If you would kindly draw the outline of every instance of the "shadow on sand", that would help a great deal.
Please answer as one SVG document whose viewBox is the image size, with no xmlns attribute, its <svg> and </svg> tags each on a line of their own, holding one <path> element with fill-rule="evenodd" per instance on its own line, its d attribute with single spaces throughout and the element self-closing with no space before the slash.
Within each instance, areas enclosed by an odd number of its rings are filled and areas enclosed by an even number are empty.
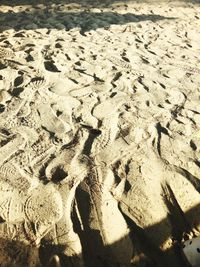
<svg viewBox="0 0 200 267">
<path fill-rule="evenodd" d="M 19 241 L 11 240 L 0 238 L 0 267 L 28 267 L 30 266 L 37 267 L 104 267 L 169 267 L 173 266 L 180 267 L 189 267 L 182 254 L 180 245 L 176 245 L 171 249 L 164 252 L 159 249 L 159 244 L 156 246 L 154 242 L 150 237 L 153 231 L 155 235 L 159 236 L 162 230 L 165 231 L 166 220 L 145 229 L 140 228 L 131 217 L 122 212 L 127 223 L 130 229 L 130 237 L 133 244 L 133 252 L 132 263 L 128 262 L 120 263 L 115 258 L 112 253 L 116 247 L 121 247 L 122 252 L 126 253 L 126 247 L 123 246 L 124 242 L 121 240 L 109 246 L 104 246 L 101 237 L 100 232 L 92 230 L 86 227 L 85 231 L 78 229 L 77 225 L 75 225 L 75 230 L 79 235 L 82 242 L 84 266 L 78 254 L 78 256 L 67 257 L 62 254 L 63 247 L 58 245 L 44 244 L 40 247 L 39 251 L 36 247 L 26 245 Z M 54 255 L 58 256 L 60 260 L 60 265 L 52 260 Z M 88 213 L 84 209 L 84 215 L 82 212 L 81 217 L 87 217 Z M 200 204 L 191 211 L 187 213 L 193 212 L 197 209 L 199 209 Z M 180 227 L 180 234 L 184 235 L 181 231 L 186 230 Z M 76 219 L 74 219 L 74 223 L 76 224 Z M 84 205 L 83 200 L 81 205 Z"/>
<path fill-rule="evenodd" d="M 0 30 L 3 31 L 7 29 L 13 29 L 17 31 L 24 30 L 35 30 L 44 28 L 51 29 L 64 29 L 68 31 L 74 28 L 80 28 L 80 34 L 91 30 L 95 30 L 99 28 L 109 29 L 110 25 L 121 25 L 126 24 L 131 22 L 150 21 L 165 20 L 163 19 L 170 20 L 174 18 L 165 17 L 158 15 L 146 15 L 144 14 L 140 15 L 136 15 L 131 13 L 123 14 L 119 14 L 112 12 L 93 13 L 87 12 L 65 13 L 60 12 L 56 13 L 42 14 L 34 12 L 35 13 L 20 13 L 14 14 L 10 13 L 4 14 L 0 14 L 1 25 L 0 26 Z"/>
<path fill-rule="evenodd" d="M 87 224 L 87 217 L 89 212 L 87 196 L 83 196 L 83 192 L 78 192 L 77 200 L 79 204 L 79 207 L 83 208 L 83 212 L 81 212 L 81 219 L 83 219 L 84 231 L 77 227 L 76 219 L 74 219 L 75 229 L 79 236 L 83 247 L 83 253 L 84 267 L 152 267 L 169 267 L 173 266 L 180 267 L 188 267 L 190 266 L 182 253 L 181 242 L 178 242 L 184 235 L 187 231 L 188 227 L 183 219 L 181 225 L 176 225 L 181 221 L 179 215 L 175 212 L 171 216 L 178 222 L 170 221 L 174 224 L 170 226 L 174 229 L 178 229 L 178 233 L 171 232 L 172 237 L 176 241 L 171 249 L 163 251 L 159 248 L 160 244 L 155 242 L 155 240 L 151 238 L 153 234 L 164 238 L 159 240 L 163 242 L 170 236 L 162 236 L 162 232 L 166 232 L 166 225 L 169 218 L 165 218 L 164 220 L 145 229 L 143 229 L 134 222 L 134 215 L 126 214 L 120 209 L 130 229 L 130 236 L 133 246 L 133 253 L 131 262 L 118 262 L 115 255 L 111 253 L 115 251 L 116 247 L 120 247 L 122 253 L 126 253 L 127 248 L 124 245 L 124 239 L 117 242 L 109 246 L 104 246 L 100 232 L 89 229 L 85 223 Z M 64 257 L 55 246 L 47 245 L 42 248 L 40 253 L 43 266 L 48 267 L 58 267 L 55 265 L 51 265 L 47 264 L 47 259 L 51 258 L 55 252 L 60 257 L 61 267 L 67 266 L 68 267 L 82 267 L 78 257 Z M 188 216 L 200 208 L 200 205 L 198 205 L 187 212 Z"/>
<path fill-rule="evenodd" d="M 114 12 L 90 12 L 89 10 L 72 12 L 63 12 L 61 5 L 59 10 L 52 11 L 48 9 L 48 1 L 28 1 L 28 4 L 44 4 L 47 6 L 43 9 L 38 9 L 31 11 L 27 10 L 16 13 L 9 11 L 5 13 L 0 12 L 0 32 L 9 29 L 14 29 L 17 31 L 21 31 L 25 29 L 39 29 L 43 28 L 52 29 L 63 29 L 67 31 L 79 27 L 81 35 L 90 30 L 95 30 L 99 28 L 108 28 L 112 25 L 123 25 L 127 23 L 145 21 L 170 20 L 175 18 L 166 17 L 154 14 L 146 14 L 136 15 L 132 13 L 121 14 Z M 131 238 L 133 245 L 136 259 L 134 263 L 129 263 L 122 265 L 128 267 L 169 267 L 173 266 L 180 267 L 187 267 L 187 263 L 183 259 L 180 246 L 175 246 L 168 251 L 162 252 L 159 248 L 159 244 L 155 244 L 151 237 L 154 234 L 158 236 L 162 233 L 162 237 L 159 242 L 164 242 L 168 237 L 165 233 L 165 228 L 169 219 L 174 230 L 174 239 L 180 244 L 181 239 L 185 232 L 190 231 L 189 226 L 184 221 L 181 214 L 179 214 L 172 204 L 168 203 L 170 217 L 150 227 L 143 229 L 134 222 L 134 214 L 127 213 L 120 207 L 122 213 L 131 231 Z M 126 248 L 122 246 L 123 239 L 107 247 L 103 245 L 103 242 L 99 231 L 95 231 L 87 227 L 90 209 L 90 201 L 86 195 L 85 197 L 83 192 L 78 191 L 76 197 L 80 210 L 82 210 L 81 218 L 84 223 L 85 231 L 81 230 L 76 213 L 73 218 L 74 228 L 80 237 L 83 249 L 83 256 L 85 263 L 85 267 L 121 267 L 120 263 L 115 260 L 110 252 L 120 245 L 125 252 Z M 31 257 L 40 257 L 43 266 L 48 267 L 59 267 L 47 261 L 55 254 L 61 257 L 61 265 L 67 267 L 80 267 L 79 261 L 77 257 L 64 257 L 62 254 L 62 247 L 49 245 L 45 245 L 40 248 L 40 253 L 37 255 L 37 249 L 26 245 L 18 241 L 8 240 L 0 238 L 0 267 L 27 267 Z M 86 7 L 90 6 L 97 7 L 102 7 L 102 1 L 88 1 L 88 3 L 84 1 L 73 1 Z M 11 3 L 8 5 L 26 5 L 27 1 L 19 0 Z M 194 213 L 200 209 L 200 204 L 187 212 L 187 216 Z M 105 6 L 119 1 L 110 0 L 112 1 L 104 1 Z M 55 3 L 72 3 L 72 1 L 52 1 Z M 8 4 L 7 1 L 1 1 L 1 4 Z M 178 226 L 176 221 L 181 222 Z M 91 254 L 95 251 L 95 255 Z"/>
<path fill-rule="evenodd" d="M 46 28 L 47 29 L 62 29 L 68 31 L 74 28 L 79 28 L 82 34 L 87 31 L 94 30 L 101 28 L 109 29 L 110 25 L 122 25 L 133 22 L 150 21 L 154 22 L 160 20 L 170 20 L 175 18 L 162 16 L 157 14 L 138 14 L 130 13 L 120 14 L 115 11 L 111 12 L 105 11 L 103 9 L 99 9 L 98 12 L 93 11 L 88 8 L 82 8 L 82 10 L 76 6 L 75 10 L 72 5 L 66 6 L 61 4 L 62 1 L 56 1 L 60 3 L 51 8 L 46 3 L 43 7 L 37 7 L 33 5 L 32 7 L 27 7 L 24 11 L 23 7 L 21 10 L 19 8 L 15 13 L 8 8 L 6 12 L 0 12 L 0 30 L 1 32 L 8 29 L 13 29 L 17 31 L 24 30 L 34 30 Z M 19 4 L 23 5 L 26 1 L 15 1 Z M 81 1 L 77 1 L 77 3 L 81 4 Z M 94 5 L 98 7 L 98 2 Z M 46 2 L 44 1 L 36 1 L 39 2 Z"/>
<path fill-rule="evenodd" d="M 119 3 L 120 5 L 132 2 L 142 3 L 146 3 L 150 4 L 155 2 L 159 3 L 164 2 L 168 3 L 170 1 L 166 0 L 126 0 L 122 1 L 118 0 L 95 0 L 97 1 L 91 0 L 45 0 L 15 0 L 9 1 L 5 0 L 1 0 L 0 3 L 0 4 L 12 6 L 21 5 L 35 5 L 42 4 L 46 5 L 53 4 L 72 4 L 76 3 L 84 7 L 100 7 L 105 6 L 103 7 L 110 6 L 113 4 L 117 4 Z M 200 0 L 178 0 L 181 2 L 194 3 L 199 4 L 200 2 Z"/>
<path fill-rule="evenodd" d="M 99 223 L 99 217 L 94 227 L 90 227 L 93 215 L 94 206 L 92 197 L 83 181 L 76 191 L 74 204 L 72 208 L 71 218 L 73 223 L 73 229 L 79 236 L 82 248 L 82 255 L 65 256 L 63 252 L 66 251 L 68 245 L 52 244 L 53 240 L 45 237 L 42 239 L 40 249 L 12 239 L 7 239 L 3 236 L 4 232 L 1 232 L 0 243 L 0 266 L 5 267 L 97 267 L 189 267 L 182 253 L 181 243 L 182 238 L 186 239 L 187 235 L 192 234 L 194 226 L 199 225 L 200 203 L 184 213 L 179 206 L 170 188 L 168 188 L 169 197 L 162 197 L 168 210 L 168 216 L 161 221 L 145 228 L 143 228 L 136 223 L 135 215 L 130 206 L 134 207 L 134 203 L 131 203 L 125 207 L 124 203 L 119 199 L 119 208 L 130 230 L 129 236 L 133 247 L 127 247 L 127 236 L 109 245 L 105 245 L 102 235 L 103 231 Z M 170 238 L 173 242 L 170 248 L 164 251 L 160 248 Z M 195 218 L 195 225 L 190 225 L 187 221 L 187 218 Z M 51 260 L 55 254 L 60 260 L 60 265 Z M 58 240 L 59 238 L 56 234 L 56 230 L 55 233 L 55 239 Z M 0 224 L 5 225 L 5 221 Z"/>
<path fill-rule="evenodd" d="M 200 208 L 200 204 L 190 210 L 184 214 L 177 208 L 176 203 L 164 199 L 169 212 L 169 216 L 161 221 L 144 229 L 135 223 L 134 213 L 131 212 L 131 207 L 125 210 L 122 202 L 119 203 L 119 208 L 125 219 L 130 231 L 130 238 L 133 246 L 132 257 L 129 261 L 123 262 L 119 262 L 116 256 L 117 250 L 123 255 L 127 255 L 126 237 L 108 246 L 105 246 L 102 237 L 100 230 L 94 230 L 89 227 L 90 221 L 90 215 L 92 203 L 89 195 L 82 187 L 78 187 L 76 194 L 76 202 L 79 212 L 79 218 L 76 213 L 76 209 L 73 210 L 72 217 L 75 232 L 79 235 L 83 250 L 83 255 L 84 267 L 144 267 L 169 267 L 173 266 L 180 267 L 187 267 L 189 266 L 182 252 L 182 247 L 181 240 L 191 232 L 192 228 L 187 222 L 186 217 L 194 214 L 198 214 Z M 82 266 L 77 257 L 64 257 L 55 246 L 47 245 L 41 249 L 41 255 L 46 255 L 46 257 L 42 257 L 42 261 L 45 267 L 49 267 L 46 263 L 49 258 L 55 253 L 60 257 L 62 266 L 78 267 L 82 267 Z M 162 251 L 160 248 L 165 241 L 170 238 L 174 241 L 172 248 Z M 81 219 L 81 226 L 80 223 L 80 217 Z M 54 267 L 58 266 L 50 266 Z"/>
</svg>

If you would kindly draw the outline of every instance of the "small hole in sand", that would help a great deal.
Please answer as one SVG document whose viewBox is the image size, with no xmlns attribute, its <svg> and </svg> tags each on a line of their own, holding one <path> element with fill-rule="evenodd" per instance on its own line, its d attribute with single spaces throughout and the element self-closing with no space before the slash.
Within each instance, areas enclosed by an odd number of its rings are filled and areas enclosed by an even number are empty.
<svg viewBox="0 0 200 267">
<path fill-rule="evenodd" d="M 110 98 L 112 98 L 116 95 L 118 94 L 115 92 L 113 92 L 110 96 Z"/>
<path fill-rule="evenodd" d="M 21 84 L 23 83 L 23 76 L 18 76 L 14 81 L 14 86 L 17 87 Z"/>
<path fill-rule="evenodd" d="M 195 143 L 191 140 L 190 142 L 190 146 L 194 152 L 195 151 L 197 150 L 197 147 Z"/>
<path fill-rule="evenodd" d="M 0 223 L 4 223 L 5 221 L 1 216 L 0 219 Z"/>
<path fill-rule="evenodd" d="M 24 91 L 24 88 L 20 87 L 17 87 L 13 89 L 11 93 L 12 95 L 17 97 L 21 94 L 20 93 Z"/>
<path fill-rule="evenodd" d="M 99 136 L 97 135 L 100 135 L 102 133 L 101 130 L 97 129 L 91 129 L 90 132 L 91 134 Z"/>
<path fill-rule="evenodd" d="M 0 104 L 0 113 L 4 112 L 5 108 L 6 107 L 2 104 Z"/>
<path fill-rule="evenodd" d="M 46 70 L 53 72 L 60 72 L 57 68 L 52 61 L 45 61 L 44 64 Z"/>
<path fill-rule="evenodd" d="M 57 183 L 61 181 L 68 176 L 68 173 L 65 171 L 63 169 L 60 165 L 59 167 L 57 167 L 52 176 L 52 182 Z"/>
<path fill-rule="evenodd" d="M 146 104 L 149 108 L 150 103 L 147 99 Z"/>
<path fill-rule="evenodd" d="M 56 43 L 55 46 L 55 48 L 62 48 L 62 45 L 60 43 Z"/>
<path fill-rule="evenodd" d="M 5 65 L 1 63 L 0 64 L 0 70 L 6 68 L 6 65 Z"/>
<path fill-rule="evenodd" d="M 56 116 L 58 117 L 63 113 L 61 111 L 57 110 L 56 112 Z"/>
</svg>

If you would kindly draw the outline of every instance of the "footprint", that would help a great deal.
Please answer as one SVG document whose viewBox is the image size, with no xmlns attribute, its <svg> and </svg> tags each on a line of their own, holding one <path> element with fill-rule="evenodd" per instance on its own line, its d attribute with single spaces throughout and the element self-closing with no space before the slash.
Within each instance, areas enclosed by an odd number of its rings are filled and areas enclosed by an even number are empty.
<svg viewBox="0 0 200 267">
<path fill-rule="evenodd" d="M 0 47 L 0 58 L 13 59 L 13 58 L 15 55 L 15 54 L 11 49 L 3 47 Z"/>
<path fill-rule="evenodd" d="M 124 60 L 113 56 L 108 56 L 110 57 L 106 58 L 114 64 L 130 71 L 131 69 L 132 71 L 132 68 L 131 64 Z"/>
<path fill-rule="evenodd" d="M 105 118 L 109 118 L 109 116 L 112 116 L 118 110 L 120 106 L 124 104 L 129 100 L 126 94 L 120 93 L 117 94 L 117 95 L 112 98 L 110 98 L 104 101 L 98 105 L 95 106 L 92 112 L 92 115 L 97 118 L 101 120 L 102 120 Z"/>
<path fill-rule="evenodd" d="M 58 118 L 60 117 L 55 116 L 53 111 L 49 104 L 42 104 L 44 105 L 39 105 L 37 109 L 41 120 L 41 125 L 49 132 L 54 134 L 59 137 L 60 136 L 68 130 L 67 126 Z"/>
<path fill-rule="evenodd" d="M 21 148 L 23 148 L 26 142 L 25 138 L 20 134 L 16 134 L 8 143 L 0 147 L 0 166 L 6 161 L 15 153 Z"/>
<path fill-rule="evenodd" d="M 101 132 L 101 133 L 98 137 L 94 139 L 94 141 L 92 145 L 92 149 L 91 151 L 92 155 L 97 155 L 112 144 L 116 137 L 118 130 L 118 119 L 119 115 L 116 111 L 115 113 L 108 117 L 104 119 L 102 125 L 99 129 Z"/>
<path fill-rule="evenodd" d="M 168 100 L 170 104 L 177 106 L 177 105 L 180 106 L 184 105 L 184 104 L 187 99 L 186 95 L 180 91 L 176 90 L 168 90 L 169 97 L 167 98 L 167 102 Z"/>
<path fill-rule="evenodd" d="M 0 171 L 1 181 L 5 182 L 6 183 L 13 188 L 17 189 L 17 190 L 26 192 L 30 189 L 34 188 L 38 183 L 38 181 L 37 181 L 30 176 L 26 174 L 25 173 L 22 169 L 14 167 L 14 164 L 7 162 L 0 167 Z M 22 171 L 20 173 L 19 169 Z"/>
</svg>

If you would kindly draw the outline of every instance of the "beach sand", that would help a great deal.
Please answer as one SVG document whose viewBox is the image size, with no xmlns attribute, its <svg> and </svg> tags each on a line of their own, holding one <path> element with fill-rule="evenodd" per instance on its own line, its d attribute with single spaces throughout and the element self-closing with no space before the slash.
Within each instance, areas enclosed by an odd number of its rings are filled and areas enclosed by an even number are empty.
<svg viewBox="0 0 200 267">
<path fill-rule="evenodd" d="M 0 179 L 0 267 L 23 266 L 34 267 L 39 266 L 108 267 L 151 267 L 188 266 L 182 253 L 182 242 L 190 238 L 200 235 L 200 160 L 200 96 L 200 4 L 196 1 L 96 1 L 17 1 L 1 1 L 0 10 Z"/>
</svg>

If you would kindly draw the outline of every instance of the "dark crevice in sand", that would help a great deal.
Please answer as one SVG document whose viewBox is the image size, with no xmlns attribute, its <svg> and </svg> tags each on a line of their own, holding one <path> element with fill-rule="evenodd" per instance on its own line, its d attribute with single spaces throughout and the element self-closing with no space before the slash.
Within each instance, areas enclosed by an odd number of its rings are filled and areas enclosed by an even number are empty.
<svg viewBox="0 0 200 267">
<path fill-rule="evenodd" d="M 90 132 L 89 136 L 86 142 L 85 143 L 83 150 L 83 154 L 84 154 L 88 156 L 90 155 L 93 143 L 96 137 L 97 138 L 101 133 L 101 131 L 99 130 L 91 129 Z"/>
</svg>

